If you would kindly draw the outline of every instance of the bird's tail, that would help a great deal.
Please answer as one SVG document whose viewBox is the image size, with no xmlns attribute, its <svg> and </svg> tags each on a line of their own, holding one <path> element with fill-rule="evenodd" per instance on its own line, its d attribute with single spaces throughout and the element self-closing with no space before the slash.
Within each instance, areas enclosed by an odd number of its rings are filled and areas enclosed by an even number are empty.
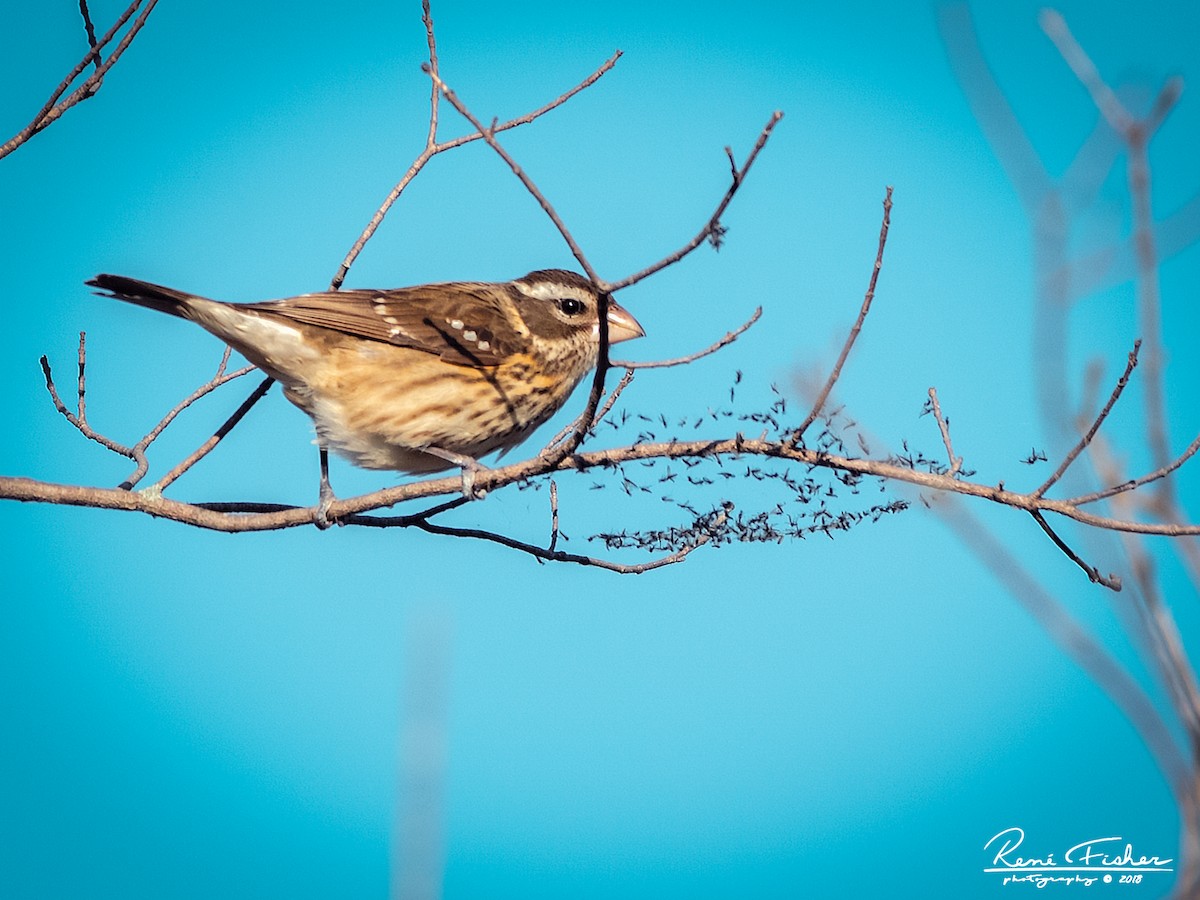
<svg viewBox="0 0 1200 900">
<path fill-rule="evenodd" d="M 198 299 L 193 295 L 173 289 L 127 277 L 108 274 L 100 274 L 85 283 L 89 286 L 96 288 L 107 296 L 184 318 L 189 318 L 190 301 Z"/>
</svg>

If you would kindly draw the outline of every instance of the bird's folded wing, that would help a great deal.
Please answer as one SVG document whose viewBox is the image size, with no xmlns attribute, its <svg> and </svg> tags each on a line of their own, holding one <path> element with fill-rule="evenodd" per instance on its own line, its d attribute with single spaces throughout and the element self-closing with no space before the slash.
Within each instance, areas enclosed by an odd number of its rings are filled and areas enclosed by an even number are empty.
<svg viewBox="0 0 1200 900">
<path fill-rule="evenodd" d="M 351 290 L 308 294 L 281 300 L 239 305 L 243 308 L 357 337 L 425 351 L 459 366 L 494 367 L 525 348 L 528 338 L 513 321 L 513 306 L 495 293 L 495 286 L 462 283 L 387 290 Z"/>
</svg>

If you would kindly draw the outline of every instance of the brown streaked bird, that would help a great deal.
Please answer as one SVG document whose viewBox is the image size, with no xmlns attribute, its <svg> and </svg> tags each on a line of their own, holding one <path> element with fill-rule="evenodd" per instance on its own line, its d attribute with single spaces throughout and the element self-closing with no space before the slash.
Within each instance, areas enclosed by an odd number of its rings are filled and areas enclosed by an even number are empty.
<svg viewBox="0 0 1200 900">
<path fill-rule="evenodd" d="M 227 343 L 282 384 L 287 398 L 314 419 L 321 449 L 330 448 L 362 467 L 425 474 L 457 466 L 470 467 L 486 453 L 514 448 L 557 411 L 599 358 L 598 294 L 591 281 L 573 272 L 554 269 L 537 271 L 508 282 L 452 282 L 385 290 L 329 291 L 246 305 L 225 303 L 122 276 L 102 274 L 86 283 L 113 297 L 193 321 Z M 635 318 L 609 297 L 606 314 L 610 344 L 644 335 Z M 323 478 L 323 506 L 332 497 Z"/>
</svg>

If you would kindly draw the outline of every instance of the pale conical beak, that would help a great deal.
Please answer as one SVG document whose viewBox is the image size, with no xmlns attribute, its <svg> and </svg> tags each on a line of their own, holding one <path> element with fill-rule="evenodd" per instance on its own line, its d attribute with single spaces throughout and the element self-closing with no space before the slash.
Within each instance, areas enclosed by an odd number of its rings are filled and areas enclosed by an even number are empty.
<svg viewBox="0 0 1200 900">
<path fill-rule="evenodd" d="M 611 345 L 616 343 L 644 336 L 645 332 L 635 318 L 626 310 L 610 298 L 607 305 L 608 338 Z M 596 325 L 597 335 L 600 327 Z"/>
</svg>

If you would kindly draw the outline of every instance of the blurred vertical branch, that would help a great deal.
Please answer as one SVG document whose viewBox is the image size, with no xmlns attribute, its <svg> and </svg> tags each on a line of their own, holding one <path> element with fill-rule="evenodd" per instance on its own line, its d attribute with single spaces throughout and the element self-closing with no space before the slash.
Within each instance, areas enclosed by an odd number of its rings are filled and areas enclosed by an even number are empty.
<svg viewBox="0 0 1200 900">
<path fill-rule="evenodd" d="M 401 726 L 391 872 L 391 900 L 437 900 L 443 894 L 445 778 L 447 747 L 447 711 L 454 625 L 447 609 L 440 606 L 427 608 L 415 614 L 409 626 L 405 651 L 402 705 L 404 716 Z"/>
<path fill-rule="evenodd" d="M 1059 448 L 1073 444 L 1095 414 L 1088 401 L 1071 410 L 1071 379 L 1067 368 L 1069 312 L 1076 300 L 1103 288 L 1134 279 L 1144 368 L 1145 448 L 1157 467 L 1171 462 L 1159 276 L 1161 260 L 1200 240 L 1200 194 L 1162 221 L 1156 223 L 1151 205 L 1149 143 L 1182 94 L 1182 78 L 1168 78 L 1143 118 L 1131 113 L 1072 35 L 1062 15 L 1050 9 L 1040 15 L 1040 25 L 1089 94 L 1101 116 L 1063 176 L 1051 178 L 984 58 L 967 4 L 955 2 L 939 8 L 939 24 L 953 69 L 982 129 L 1012 183 L 1032 222 L 1036 271 L 1034 351 L 1041 416 Z M 1200 689 L 1170 608 L 1165 604 L 1152 552 L 1138 535 L 1121 535 L 1119 542 L 1132 592 L 1106 595 L 1169 699 L 1182 743 L 1171 735 L 1172 753 L 1164 752 L 1162 731 L 1155 720 L 1135 711 L 1101 681 L 1141 733 L 1176 796 L 1181 818 L 1181 863 L 1174 896 L 1200 896 Z M 1125 242 L 1073 257 L 1069 239 L 1091 212 L 1101 188 L 1123 153 L 1131 206 L 1132 234 Z M 1163 483 L 1148 502 L 1117 494 L 1106 498 L 1123 513 L 1142 501 L 1146 512 L 1167 523 L 1186 517 L 1171 483 Z M 1122 477 L 1110 437 L 1090 442 L 1085 453 L 1095 479 L 1110 485 Z M 1190 537 L 1171 543 L 1183 560 L 1195 591 L 1200 594 L 1200 544 Z M 1089 477 L 1078 467 L 1067 475 L 1075 486 L 1087 483 Z M 1089 532 L 1087 541 L 1115 540 Z M 1012 593 L 1024 602 L 1030 595 L 1023 589 Z"/>
</svg>

